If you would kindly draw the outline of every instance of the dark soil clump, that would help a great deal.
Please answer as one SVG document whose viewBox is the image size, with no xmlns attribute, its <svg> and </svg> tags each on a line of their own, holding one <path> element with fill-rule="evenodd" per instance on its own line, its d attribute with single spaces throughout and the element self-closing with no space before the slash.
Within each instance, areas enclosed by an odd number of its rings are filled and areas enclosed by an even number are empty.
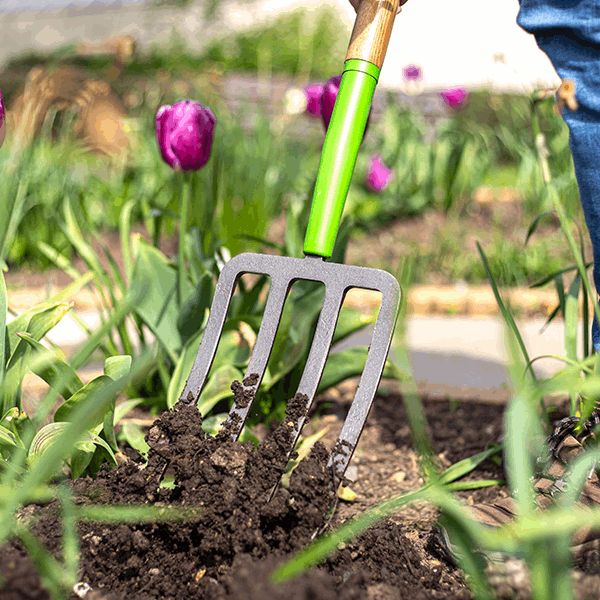
<svg viewBox="0 0 600 600">
<path fill-rule="evenodd" d="M 150 449 L 146 466 L 131 459 L 115 469 L 105 467 L 95 480 L 83 477 L 73 482 L 74 497 L 78 504 L 170 506 L 186 510 L 184 520 L 131 524 L 119 524 L 90 521 L 80 522 L 81 564 L 80 580 L 92 587 L 87 600 L 131 600 L 197 598 L 209 600 L 370 599 L 404 598 L 467 599 L 471 597 L 458 577 L 448 577 L 448 567 L 424 565 L 405 528 L 390 520 L 383 521 L 346 545 L 340 545 L 336 554 L 288 583 L 276 586 L 269 580 L 273 570 L 314 538 L 316 532 L 322 529 L 336 499 L 333 474 L 326 466 L 330 452 L 318 441 L 308 458 L 301 461 L 292 473 L 287 487 L 279 486 L 272 499 L 268 500 L 285 467 L 284 454 L 290 450 L 290 434 L 307 401 L 300 395 L 289 402 L 286 418 L 256 449 L 251 442 L 232 442 L 223 430 L 214 438 L 202 430 L 202 419 L 196 407 L 180 403 L 157 419 L 146 437 Z M 0 591 L 0 598 L 49 598 L 19 542 L 14 540 L 0 549 L 0 574 L 7 583 Z M 61 554 L 61 525 L 56 504 L 36 509 L 35 534 L 58 558 Z M 161 482 L 173 480 L 168 486 Z"/>
</svg>

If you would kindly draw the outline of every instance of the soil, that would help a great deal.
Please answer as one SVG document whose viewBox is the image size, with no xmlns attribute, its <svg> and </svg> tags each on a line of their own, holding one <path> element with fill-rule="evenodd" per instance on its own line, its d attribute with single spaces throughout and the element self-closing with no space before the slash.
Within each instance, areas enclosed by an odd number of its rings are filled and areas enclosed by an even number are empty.
<svg viewBox="0 0 600 600">
<path fill-rule="evenodd" d="M 326 467 L 329 452 L 335 444 L 353 394 L 353 384 L 346 384 L 321 400 L 304 434 L 327 429 L 324 436 L 292 472 L 287 488 L 280 485 L 270 503 L 266 500 L 284 468 L 281 457 L 289 448 L 289 431 L 304 403 L 300 396 L 289 403 L 286 419 L 271 431 L 264 428 L 259 445 L 231 441 L 225 428 L 215 437 L 205 434 L 197 408 L 180 403 L 157 419 L 146 435 L 150 448 L 145 469 L 141 457 L 133 455 L 116 469 L 105 467 L 96 479 L 80 478 L 71 483 L 77 504 L 174 506 L 189 510 L 186 520 L 129 525 L 86 521 L 78 523 L 81 547 L 80 591 L 89 585 L 88 600 L 144 600 L 154 598 L 200 598 L 209 600 L 366 599 L 471 599 L 461 572 L 445 562 L 432 545 L 432 529 L 438 516 L 434 508 L 424 502 L 406 507 L 340 547 L 335 554 L 290 582 L 275 586 L 268 578 L 275 568 L 310 542 L 314 533 L 326 524 L 326 515 L 334 502 L 333 476 Z M 377 397 L 347 475 L 346 487 L 356 495 L 354 501 L 340 501 L 329 523 L 330 530 L 392 496 L 420 487 L 423 483 L 401 394 L 383 392 Z M 442 468 L 483 450 L 489 443 L 497 441 L 502 431 L 503 403 L 472 401 L 467 404 L 423 398 L 430 439 Z M 0 550 L 1 599 L 49 598 L 21 544 L 14 539 Z M 60 557 L 61 528 L 56 505 L 26 507 L 21 518 L 32 519 L 34 533 L 50 550 Z M 505 485 L 457 493 L 468 504 L 507 496 Z M 504 479 L 502 466 L 488 459 L 465 479 Z M 586 590 L 598 589 L 600 578 L 578 572 Z M 166 473 L 174 476 L 173 486 L 159 485 Z M 475 428 L 473 422 L 486 424 Z"/>
</svg>

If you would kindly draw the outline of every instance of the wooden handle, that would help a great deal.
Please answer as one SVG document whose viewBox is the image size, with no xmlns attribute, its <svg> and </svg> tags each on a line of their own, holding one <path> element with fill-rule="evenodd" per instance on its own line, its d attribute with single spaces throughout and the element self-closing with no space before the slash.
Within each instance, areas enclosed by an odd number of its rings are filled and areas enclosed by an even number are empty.
<svg viewBox="0 0 600 600">
<path fill-rule="evenodd" d="M 372 63 L 381 68 L 386 52 L 395 17 L 398 9 L 399 0 L 361 0 L 347 53 L 346 60 L 355 59 L 365 60 Z"/>
</svg>

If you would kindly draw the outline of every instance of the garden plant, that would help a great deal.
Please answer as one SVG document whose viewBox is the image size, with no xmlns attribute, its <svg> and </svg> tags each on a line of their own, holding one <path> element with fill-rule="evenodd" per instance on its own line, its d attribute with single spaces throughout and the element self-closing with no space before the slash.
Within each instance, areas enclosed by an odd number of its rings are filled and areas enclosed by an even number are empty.
<svg viewBox="0 0 600 600">
<path fill-rule="evenodd" d="M 480 267 L 490 281 L 507 324 L 506 341 L 511 350 L 513 387 L 507 410 L 474 405 L 468 409 L 504 431 L 504 441 L 486 446 L 484 433 L 469 447 L 473 418 L 460 419 L 461 403 L 422 400 L 411 377 L 406 344 L 407 293 L 415 274 L 415 257 L 405 257 L 397 274 L 403 288 L 403 304 L 394 344 L 398 364 L 388 363 L 372 419 L 363 436 L 365 451 L 357 451 L 358 479 L 344 481 L 335 515 L 326 515 L 328 481 L 325 446 L 337 438 L 335 414 L 347 411 L 341 384 L 363 372 L 366 350 L 353 348 L 331 355 L 319 387 L 321 402 L 273 503 L 257 502 L 282 474 L 272 466 L 295 410 L 288 391 L 297 387 L 316 325 L 324 290 L 301 283 L 292 288 L 269 365 L 241 443 L 224 440 L 218 429 L 232 400 L 231 381 L 241 379 L 265 309 L 267 277 L 242 278 L 236 289 L 217 356 L 197 408 L 177 403 L 201 340 L 217 277 L 233 253 L 262 247 L 275 254 L 301 257 L 318 149 L 276 133 L 267 118 L 260 118 L 251 134 L 226 110 L 192 101 L 177 102 L 147 116 L 139 161 L 107 178 L 72 169 L 85 153 L 67 137 L 63 146 L 48 134 L 21 155 L 10 154 L 10 135 L 0 152 L 4 222 L 0 259 L 15 271 L 26 256 L 62 269 L 73 282 L 22 314 L 11 313 L 4 278 L 0 279 L 0 355 L 0 523 L 0 596 L 76 597 L 337 598 L 396 596 L 431 598 L 509 598 L 525 592 L 538 600 L 584 597 L 596 584 L 592 575 L 573 574 L 569 553 L 570 536 L 583 525 L 600 525 L 600 513 L 576 506 L 577 492 L 598 454 L 593 446 L 576 460 L 570 475 L 572 487 L 549 512 L 532 510 L 530 483 L 542 444 L 560 413 L 590 415 L 600 393 L 597 359 L 589 345 L 589 311 L 595 303 L 588 279 L 583 234 L 572 234 L 574 181 L 563 127 L 552 111 L 552 99 L 540 93 L 497 106 L 494 96 L 445 92 L 453 110 L 428 138 L 428 123 L 412 111 L 397 108 L 391 99 L 379 124 L 372 119 L 364 139 L 344 221 L 334 249 L 334 260 L 342 263 L 357 225 L 372 230 L 396 216 L 437 207 L 449 213 L 465 211 L 476 188 L 508 161 L 533 219 L 524 239 L 529 248 L 553 210 L 576 264 L 546 270 L 536 284 L 555 283 L 558 305 L 548 320 L 564 317 L 566 368 L 547 381 L 536 378 L 517 326 L 498 288 L 496 266 L 478 243 Z M 69 359 L 43 337 L 71 310 L 69 299 L 84 286 L 97 295 L 102 321 L 99 331 L 87 328 L 87 342 Z M 489 498 L 500 490 L 514 494 L 521 510 L 516 521 L 496 531 L 473 522 L 463 501 Z M 461 571 L 442 562 L 425 543 L 438 511 L 459 549 Z M 521 587 L 486 567 L 481 553 L 516 557 L 528 567 Z M 333 342 L 342 341 L 373 320 L 346 306 L 341 312 Z M 48 383 L 49 391 L 31 410 L 23 398 L 23 378 L 31 372 Z M 307 92 L 307 111 L 320 118 L 328 74 Z M 191 150 L 180 143 L 176 114 L 194 127 Z M 102 360 L 103 374 L 85 383 L 79 369 L 93 360 Z M 268 224 L 280 217 L 286 221 L 282 242 L 268 239 Z M 118 229 L 120 264 L 115 249 L 102 244 L 105 226 Z M 468 114 L 480 102 L 489 110 L 487 122 L 478 123 Z M 547 405 L 550 394 L 568 396 L 568 407 Z M 150 428 L 131 414 L 158 416 Z M 0 146 L 6 128 L 0 95 Z M 164 249 L 168 236 L 176 238 L 176 253 Z M 581 334 L 585 343 L 582 361 L 575 350 Z M 583 330 L 579 329 L 579 295 L 583 299 Z M 407 516 L 414 507 L 430 518 Z M 257 423 L 273 424 L 269 436 Z"/>
</svg>

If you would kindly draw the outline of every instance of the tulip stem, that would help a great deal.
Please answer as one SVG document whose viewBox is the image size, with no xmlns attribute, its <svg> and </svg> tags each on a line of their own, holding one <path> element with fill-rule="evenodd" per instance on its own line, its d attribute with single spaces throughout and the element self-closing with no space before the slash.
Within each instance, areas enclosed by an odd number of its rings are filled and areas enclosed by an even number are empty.
<svg viewBox="0 0 600 600">
<path fill-rule="evenodd" d="M 178 254 L 178 302 L 180 309 L 186 296 L 186 273 L 185 269 L 186 255 L 186 241 L 192 189 L 191 182 L 192 173 L 183 173 L 182 201 L 180 219 Z"/>
</svg>

